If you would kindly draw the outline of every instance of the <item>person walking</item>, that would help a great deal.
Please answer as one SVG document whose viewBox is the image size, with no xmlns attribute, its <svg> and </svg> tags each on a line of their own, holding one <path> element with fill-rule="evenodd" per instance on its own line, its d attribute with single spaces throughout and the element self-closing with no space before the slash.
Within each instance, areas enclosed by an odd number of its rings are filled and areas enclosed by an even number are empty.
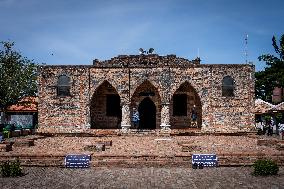
<svg viewBox="0 0 284 189">
<path fill-rule="evenodd" d="M 136 108 L 133 108 L 132 123 L 133 121 L 134 128 L 138 129 L 139 128 L 139 124 L 140 118 L 139 117 L 139 113 Z"/>
</svg>

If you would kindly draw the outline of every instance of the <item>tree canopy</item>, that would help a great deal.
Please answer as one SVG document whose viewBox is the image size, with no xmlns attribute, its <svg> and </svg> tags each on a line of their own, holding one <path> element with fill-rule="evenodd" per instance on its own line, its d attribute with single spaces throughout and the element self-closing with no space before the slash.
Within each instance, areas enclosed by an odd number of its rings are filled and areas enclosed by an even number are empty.
<svg viewBox="0 0 284 189">
<path fill-rule="evenodd" d="M 13 49 L 14 45 L 14 42 L 0 42 L 1 46 L 0 51 L 0 112 L 1 108 L 5 113 L 6 108 L 13 104 L 18 103 L 23 97 L 28 96 L 35 96 L 37 89 L 37 82 L 36 84 L 37 74 L 36 76 L 37 65 L 31 60 L 21 55 L 21 53 Z"/>
<path fill-rule="evenodd" d="M 256 81 L 255 85 L 256 89 L 256 97 L 262 99 L 262 100 L 271 101 L 272 92 L 275 87 L 284 87 L 284 34 L 280 37 L 279 44 L 277 44 L 277 41 L 275 36 L 272 37 L 272 45 L 275 51 L 276 55 L 269 54 L 265 54 L 258 57 L 259 61 L 265 61 L 267 67 L 262 71 L 256 72 L 255 77 L 256 77 Z"/>
</svg>

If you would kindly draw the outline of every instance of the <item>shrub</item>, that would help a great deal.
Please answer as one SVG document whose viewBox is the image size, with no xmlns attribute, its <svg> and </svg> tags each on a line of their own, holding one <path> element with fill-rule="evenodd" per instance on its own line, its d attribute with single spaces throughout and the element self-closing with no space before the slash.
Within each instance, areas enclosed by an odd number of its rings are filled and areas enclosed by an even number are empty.
<svg viewBox="0 0 284 189">
<path fill-rule="evenodd" d="M 11 162 L 10 167 L 11 176 L 14 177 L 23 175 L 22 174 L 22 169 L 18 158 L 16 161 Z"/>
<path fill-rule="evenodd" d="M 1 173 L 3 177 L 9 177 L 10 175 L 10 163 L 8 160 L 7 162 L 3 162 L 1 165 Z"/>
<path fill-rule="evenodd" d="M 268 160 L 262 159 L 263 160 L 258 160 L 253 164 L 254 170 L 253 174 L 256 175 L 266 176 L 269 175 L 276 175 L 278 173 L 279 169 L 278 165 L 273 161 L 272 160 Z"/>
<path fill-rule="evenodd" d="M 2 163 L 1 166 L 1 173 L 3 177 L 8 177 L 13 176 L 11 177 L 21 176 L 23 175 L 22 168 L 21 168 L 19 160 L 18 159 L 15 161 L 7 161 Z"/>
</svg>

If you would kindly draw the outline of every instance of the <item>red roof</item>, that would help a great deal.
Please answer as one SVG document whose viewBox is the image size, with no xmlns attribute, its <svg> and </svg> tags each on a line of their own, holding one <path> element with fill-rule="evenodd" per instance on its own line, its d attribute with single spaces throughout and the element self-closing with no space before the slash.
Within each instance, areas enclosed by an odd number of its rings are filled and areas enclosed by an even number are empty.
<svg viewBox="0 0 284 189">
<path fill-rule="evenodd" d="M 20 103 L 11 106 L 7 108 L 7 111 L 12 112 L 37 112 L 38 98 L 39 97 L 24 97 L 23 99 L 18 102 Z"/>
<path fill-rule="evenodd" d="M 256 99 L 255 102 L 255 114 L 262 114 L 267 113 L 275 107 L 274 105 L 268 102 L 264 101 L 260 99 Z"/>
</svg>

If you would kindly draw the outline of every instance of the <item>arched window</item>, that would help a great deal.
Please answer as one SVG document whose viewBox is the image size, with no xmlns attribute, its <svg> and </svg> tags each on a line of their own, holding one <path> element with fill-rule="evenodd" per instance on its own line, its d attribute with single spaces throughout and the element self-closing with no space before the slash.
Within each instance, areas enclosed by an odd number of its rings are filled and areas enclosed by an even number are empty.
<svg viewBox="0 0 284 189">
<path fill-rule="evenodd" d="M 228 76 L 225 76 L 222 81 L 222 96 L 229 97 L 235 96 L 234 95 L 234 79 L 233 81 L 232 77 Z"/>
<path fill-rule="evenodd" d="M 68 76 L 64 75 L 60 75 L 58 78 L 57 87 L 57 96 L 70 96 L 70 87 L 71 89 L 70 82 L 70 78 Z"/>
</svg>

